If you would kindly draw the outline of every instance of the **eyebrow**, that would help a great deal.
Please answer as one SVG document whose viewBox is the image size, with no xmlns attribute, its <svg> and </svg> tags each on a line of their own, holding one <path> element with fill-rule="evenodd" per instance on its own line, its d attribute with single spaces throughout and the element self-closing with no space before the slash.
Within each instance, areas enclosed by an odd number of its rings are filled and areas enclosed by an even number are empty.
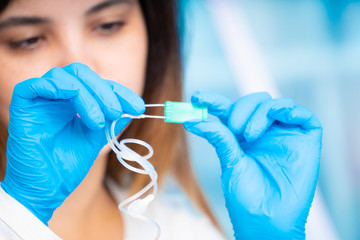
<svg viewBox="0 0 360 240">
<path fill-rule="evenodd" d="M 41 25 L 51 23 L 51 20 L 47 18 L 28 16 L 30 17 L 27 16 L 23 17 L 11 17 L 1 22 L 0 23 L 0 30 L 1 30 L 12 27 L 17 27 L 33 25 Z M 100 4 L 96 5 L 88 10 L 87 12 L 86 10 L 86 15 L 90 15 L 110 7 L 114 5 L 123 4 L 131 4 L 133 0 L 110 0 L 102 2 Z"/>
<path fill-rule="evenodd" d="M 51 22 L 50 19 L 38 17 L 33 17 L 29 16 L 31 17 L 11 17 L 7 19 L 2 22 L 0 22 L 0 30 L 11 27 L 18 27 L 23 26 L 34 25 L 47 24 Z"/>
<path fill-rule="evenodd" d="M 132 0 L 107 0 L 109 1 L 105 1 L 89 9 L 86 13 L 86 15 L 90 15 L 105 9 L 110 7 L 114 5 L 123 4 L 128 4 L 132 3 Z"/>
</svg>

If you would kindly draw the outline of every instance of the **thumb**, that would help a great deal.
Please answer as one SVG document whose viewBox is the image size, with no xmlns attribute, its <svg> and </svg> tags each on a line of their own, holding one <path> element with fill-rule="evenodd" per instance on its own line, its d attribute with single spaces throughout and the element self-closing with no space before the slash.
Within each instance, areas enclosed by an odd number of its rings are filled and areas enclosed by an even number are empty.
<svg viewBox="0 0 360 240">
<path fill-rule="evenodd" d="M 236 165 L 241 158 L 244 158 L 245 154 L 241 148 L 234 135 L 227 127 L 217 120 L 209 119 L 205 120 L 194 120 L 185 122 L 184 125 L 185 129 L 190 132 L 207 140 L 216 150 L 218 156 L 220 160 L 222 171 L 223 171 Z"/>
<path fill-rule="evenodd" d="M 130 123 L 132 119 L 127 117 L 122 117 L 118 119 L 115 125 L 114 131 L 115 135 L 116 136 L 120 134 L 126 126 Z"/>
<path fill-rule="evenodd" d="M 114 137 L 115 138 L 119 135 L 130 122 L 133 119 L 126 117 L 122 118 L 122 117 L 114 121 L 107 120 L 107 126 L 105 130 L 106 131 L 110 130 L 109 131 L 110 138 Z"/>
</svg>

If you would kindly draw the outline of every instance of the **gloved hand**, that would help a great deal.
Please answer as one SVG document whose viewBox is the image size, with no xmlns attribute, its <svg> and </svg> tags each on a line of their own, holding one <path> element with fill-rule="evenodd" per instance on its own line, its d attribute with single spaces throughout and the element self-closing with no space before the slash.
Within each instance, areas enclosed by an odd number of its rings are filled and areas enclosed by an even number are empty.
<svg viewBox="0 0 360 240">
<path fill-rule="evenodd" d="M 46 225 L 53 213 L 79 184 L 83 180 L 103 146 L 107 143 L 104 129 L 105 121 L 118 119 L 124 113 L 138 115 L 144 112 L 145 108 L 143 100 L 136 93 L 121 85 L 111 81 L 104 80 L 84 64 L 74 63 L 63 68 L 56 67 L 52 69 L 41 78 L 36 78 L 21 82 L 15 86 L 10 106 L 9 137 L 7 143 L 7 162 L 6 175 L 1 185 L 6 192 L 25 206 Z M 117 126 L 118 134 L 129 120 L 124 118 Z"/>
<path fill-rule="evenodd" d="M 234 103 L 222 96 L 209 92 L 196 92 L 192 97 L 192 103 L 207 105 L 210 113 L 216 116 L 221 120 L 191 121 L 184 123 L 185 128 L 189 131 L 208 140 L 216 149 L 217 154 L 221 162 L 222 173 L 221 180 L 227 208 L 233 225 L 236 239 L 305 239 L 305 224 L 314 195 L 318 175 L 322 132 L 322 128 L 318 120 L 311 112 L 295 104 L 291 99 L 272 99 L 268 93 L 256 93 L 241 98 Z"/>
</svg>

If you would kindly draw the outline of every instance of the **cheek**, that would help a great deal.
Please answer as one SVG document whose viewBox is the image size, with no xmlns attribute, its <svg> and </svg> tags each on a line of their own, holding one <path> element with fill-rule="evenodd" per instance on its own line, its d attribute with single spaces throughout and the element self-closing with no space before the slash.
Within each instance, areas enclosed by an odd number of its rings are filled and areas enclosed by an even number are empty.
<svg viewBox="0 0 360 240">
<path fill-rule="evenodd" d="M 101 77 L 117 82 L 135 91 L 138 95 L 142 95 L 145 82 L 148 51 L 148 41 L 146 28 L 144 20 L 138 7 L 129 22 L 129 25 L 122 30 L 119 36 L 107 42 L 106 46 L 96 48 L 104 50 L 97 52 L 98 61 L 95 68 Z"/>
<path fill-rule="evenodd" d="M 19 63 L 12 62 L 10 57 L 4 56 L 0 58 L 0 69 L 3 69 L 0 72 L 0 120 L 2 124 L 8 125 L 9 110 L 8 108 L 10 104 L 13 90 L 16 84 L 27 78 L 23 73 L 24 73 L 23 69 L 25 65 L 19 67 Z"/>
<path fill-rule="evenodd" d="M 138 95 L 142 95 L 145 82 L 146 67 L 147 57 L 147 41 L 145 37 L 128 37 L 130 38 L 123 39 L 121 44 L 117 43 L 114 47 L 108 48 L 112 50 L 107 52 L 109 53 L 104 52 L 100 55 L 102 60 L 101 59 L 102 66 L 97 69 L 99 69 L 98 74 L 105 79 L 108 79 L 119 83 L 135 91 Z"/>
<path fill-rule="evenodd" d="M 10 103 L 13 89 L 16 83 L 11 81 L 9 81 L 9 78 L 3 74 L 0 73 L 0 119 L 0 123 L 7 126 L 8 125 L 9 115 L 9 111 L 8 107 Z"/>
<path fill-rule="evenodd" d="M 5 56 L 0 58 L 0 69 L 3 69 L 0 72 L 0 104 L 9 106 L 13 90 L 16 84 L 30 78 L 40 77 L 50 69 L 52 65 L 48 64 L 50 63 L 44 59 L 44 61 L 37 61 L 31 64 L 27 61 L 23 62 L 18 58 L 11 58 L 11 56 Z"/>
<path fill-rule="evenodd" d="M 14 57 L 2 54 L 0 58 L 0 69 L 3 69 L 0 72 L 0 120 L 2 124 L 8 125 L 9 110 L 8 108 L 10 104 L 13 91 L 16 84 L 30 78 L 41 77 L 45 73 L 51 68 L 51 64 L 46 59 L 45 57 L 43 61 L 36 61 L 30 64 L 29 61 L 24 61 L 20 58 L 14 58 Z"/>
</svg>

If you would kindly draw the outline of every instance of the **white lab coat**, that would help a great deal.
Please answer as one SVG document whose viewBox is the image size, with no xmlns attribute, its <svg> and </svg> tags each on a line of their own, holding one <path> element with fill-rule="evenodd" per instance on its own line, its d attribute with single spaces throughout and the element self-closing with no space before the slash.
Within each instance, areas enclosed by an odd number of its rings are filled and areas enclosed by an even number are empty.
<svg viewBox="0 0 360 240">
<path fill-rule="evenodd" d="M 173 240 L 185 239 L 190 240 L 206 239 L 211 240 L 221 240 L 225 239 L 213 225 L 205 215 L 193 210 L 189 207 L 188 202 L 184 196 L 160 193 L 149 206 L 145 214 L 157 221 L 161 228 L 162 233 L 160 239 Z M 59 240 L 62 239 L 54 233 L 22 205 L 10 196 L 0 187 L 0 239 L 25 240 Z M 150 224 L 130 217 L 123 214 L 124 224 L 125 240 L 154 239 L 155 235 L 155 227 Z M 108 179 L 107 184 L 115 199 L 124 199 L 124 192 L 112 181 Z"/>
</svg>

